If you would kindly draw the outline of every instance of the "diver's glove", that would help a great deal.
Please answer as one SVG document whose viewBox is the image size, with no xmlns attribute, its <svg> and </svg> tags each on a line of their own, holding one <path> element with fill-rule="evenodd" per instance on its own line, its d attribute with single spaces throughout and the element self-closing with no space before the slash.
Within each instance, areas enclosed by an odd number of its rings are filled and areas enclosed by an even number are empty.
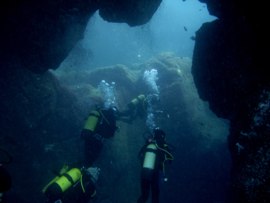
<svg viewBox="0 0 270 203">
<path fill-rule="evenodd" d="M 101 169 L 97 167 L 90 167 L 86 169 L 86 172 L 91 175 L 91 180 L 95 183 L 96 183 L 99 177 L 100 173 L 100 171 Z"/>
</svg>

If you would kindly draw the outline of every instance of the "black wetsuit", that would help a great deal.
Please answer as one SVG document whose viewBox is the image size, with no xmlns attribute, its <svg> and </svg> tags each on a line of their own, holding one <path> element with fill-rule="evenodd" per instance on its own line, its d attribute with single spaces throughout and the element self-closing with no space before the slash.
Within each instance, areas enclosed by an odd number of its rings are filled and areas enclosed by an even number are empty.
<svg viewBox="0 0 270 203">
<path fill-rule="evenodd" d="M 137 201 L 137 203 L 143 203 L 147 202 L 151 189 L 152 199 L 152 203 L 159 203 L 159 192 L 160 194 L 159 186 L 160 174 L 162 170 L 163 164 L 166 155 L 164 151 L 157 149 L 156 153 L 156 158 L 155 165 L 154 169 L 150 169 L 144 168 L 142 166 L 141 175 L 141 194 Z M 139 155 L 140 160 L 141 158 L 141 163 L 143 163 L 143 159 L 145 155 L 146 151 L 146 147 L 151 143 L 147 143 L 141 148 Z M 162 146 L 162 148 L 166 148 L 164 147 Z"/>
</svg>

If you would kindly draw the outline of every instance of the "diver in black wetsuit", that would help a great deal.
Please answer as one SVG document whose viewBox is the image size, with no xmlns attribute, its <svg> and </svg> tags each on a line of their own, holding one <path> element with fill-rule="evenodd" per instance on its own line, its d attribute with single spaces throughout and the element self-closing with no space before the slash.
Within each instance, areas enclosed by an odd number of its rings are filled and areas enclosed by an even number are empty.
<svg viewBox="0 0 270 203">
<path fill-rule="evenodd" d="M 91 111 L 86 121 L 83 129 L 81 132 L 81 136 L 84 141 L 85 163 L 83 165 L 87 167 L 92 166 L 93 163 L 98 157 L 99 156 L 103 146 L 103 142 L 105 138 L 109 138 L 114 136 L 115 132 L 117 129 L 116 122 L 118 114 L 118 111 L 116 107 L 112 107 L 108 109 L 98 108 L 94 109 L 96 110 Z"/>
<path fill-rule="evenodd" d="M 139 153 L 139 157 L 141 161 L 142 166 L 141 175 L 141 194 L 136 203 L 146 203 L 149 197 L 150 189 L 152 194 L 152 203 L 159 203 L 159 186 L 160 172 L 165 173 L 165 161 L 172 161 L 173 157 L 168 148 L 168 146 L 165 141 L 165 132 L 157 127 L 154 131 L 153 139 L 147 141 L 145 145 L 141 149 Z M 164 181 L 167 181 L 167 178 L 164 178 Z"/>
</svg>

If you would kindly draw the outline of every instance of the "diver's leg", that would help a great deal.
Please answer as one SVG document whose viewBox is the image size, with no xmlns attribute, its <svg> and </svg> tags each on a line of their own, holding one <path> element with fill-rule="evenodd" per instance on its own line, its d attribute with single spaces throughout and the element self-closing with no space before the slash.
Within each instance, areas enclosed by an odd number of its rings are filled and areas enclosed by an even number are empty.
<svg viewBox="0 0 270 203">
<path fill-rule="evenodd" d="M 151 183 L 151 187 L 152 199 L 152 203 L 159 203 L 159 192 L 160 194 L 159 185 L 159 178 L 160 177 L 156 176 Z"/>
<path fill-rule="evenodd" d="M 138 200 L 137 203 L 145 203 L 147 200 L 149 195 L 150 189 L 150 181 L 145 179 L 142 179 L 141 182 L 141 195 Z"/>
<path fill-rule="evenodd" d="M 86 139 L 85 140 L 84 146 L 85 158 L 84 156 L 85 163 L 85 167 L 90 167 L 99 156 L 101 152 L 102 148 L 103 145 L 101 141 L 96 139 L 97 138 L 91 137 Z"/>
</svg>

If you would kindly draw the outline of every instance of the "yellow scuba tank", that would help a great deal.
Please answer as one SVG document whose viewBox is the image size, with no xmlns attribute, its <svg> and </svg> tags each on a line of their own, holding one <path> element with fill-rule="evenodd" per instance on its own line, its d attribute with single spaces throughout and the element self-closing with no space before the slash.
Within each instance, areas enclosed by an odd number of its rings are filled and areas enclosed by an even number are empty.
<svg viewBox="0 0 270 203">
<path fill-rule="evenodd" d="M 142 94 L 136 97 L 137 98 L 132 99 L 131 103 L 135 106 L 136 106 L 140 103 L 144 103 L 143 102 L 145 98 L 146 97 Z"/>
<path fill-rule="evenodd" d="M 81 170 L 77 168 L 73 168 L 68 171 L 56 177 L 43 189 L 43 193 L 47 196 L 48 199 L 53 200 L 59 199 L 63 197 L 66 191 L 68 190 L 79 182 L 81 182 L 82 191 L 85 192 L 84 186 L 82 180 L 83 176 Z"/>
<path fill-rule="evenodd" d="M 134 106 L 136 106 L 139 102 L 138 98 L 134 98 L 133 100 L 132 98 L 131 104 Z"/>
<path fill-rule="evenodd" d="M 57 176 L 48 183 L 42 190 L 43 193 L 45 193 L 49 186 L 50 187 L 54 182 L 55 184 L 56 180 L 58 180 L 62 175 L 68 171 L 69 167 L 66 165 L 65 165 L 60 169 L 59 174 L 58 176 Z"/>
<path fill-rule="evenodd" d="M 144 101 L 145 99 L 145 95 L 142 94 L 137 97 L 138 99 L 139 100 Z"/>
<path fill-rule="evenodd" d="M 100 113 L 97 111 L 95 110 L 91 112 L 88 117 L 86 123 L 85 121 L 84 129 L 91 130 L 89 131 L 94 131 L 96 127 L 100 117 Z"/>
<path fill-rule="evenodd" d="M 82 175 L 80 170 L 77 168 L 72 168 L 72 169 L 65 173 L 58 179 L 55 181 L 55 185 L 56 184 L 60 187 L 62 192 L 64 192 L 73 185 L 79 181 Z"/>
<path fill-rule="evenodd" d="M 155 144 L 152 143 L 150 144 L 146 147 L 146 151 L 143 164 L 143 168 L 154 169 L 155 167 L 156 156 L 157 148 Z"/>
</svg>

